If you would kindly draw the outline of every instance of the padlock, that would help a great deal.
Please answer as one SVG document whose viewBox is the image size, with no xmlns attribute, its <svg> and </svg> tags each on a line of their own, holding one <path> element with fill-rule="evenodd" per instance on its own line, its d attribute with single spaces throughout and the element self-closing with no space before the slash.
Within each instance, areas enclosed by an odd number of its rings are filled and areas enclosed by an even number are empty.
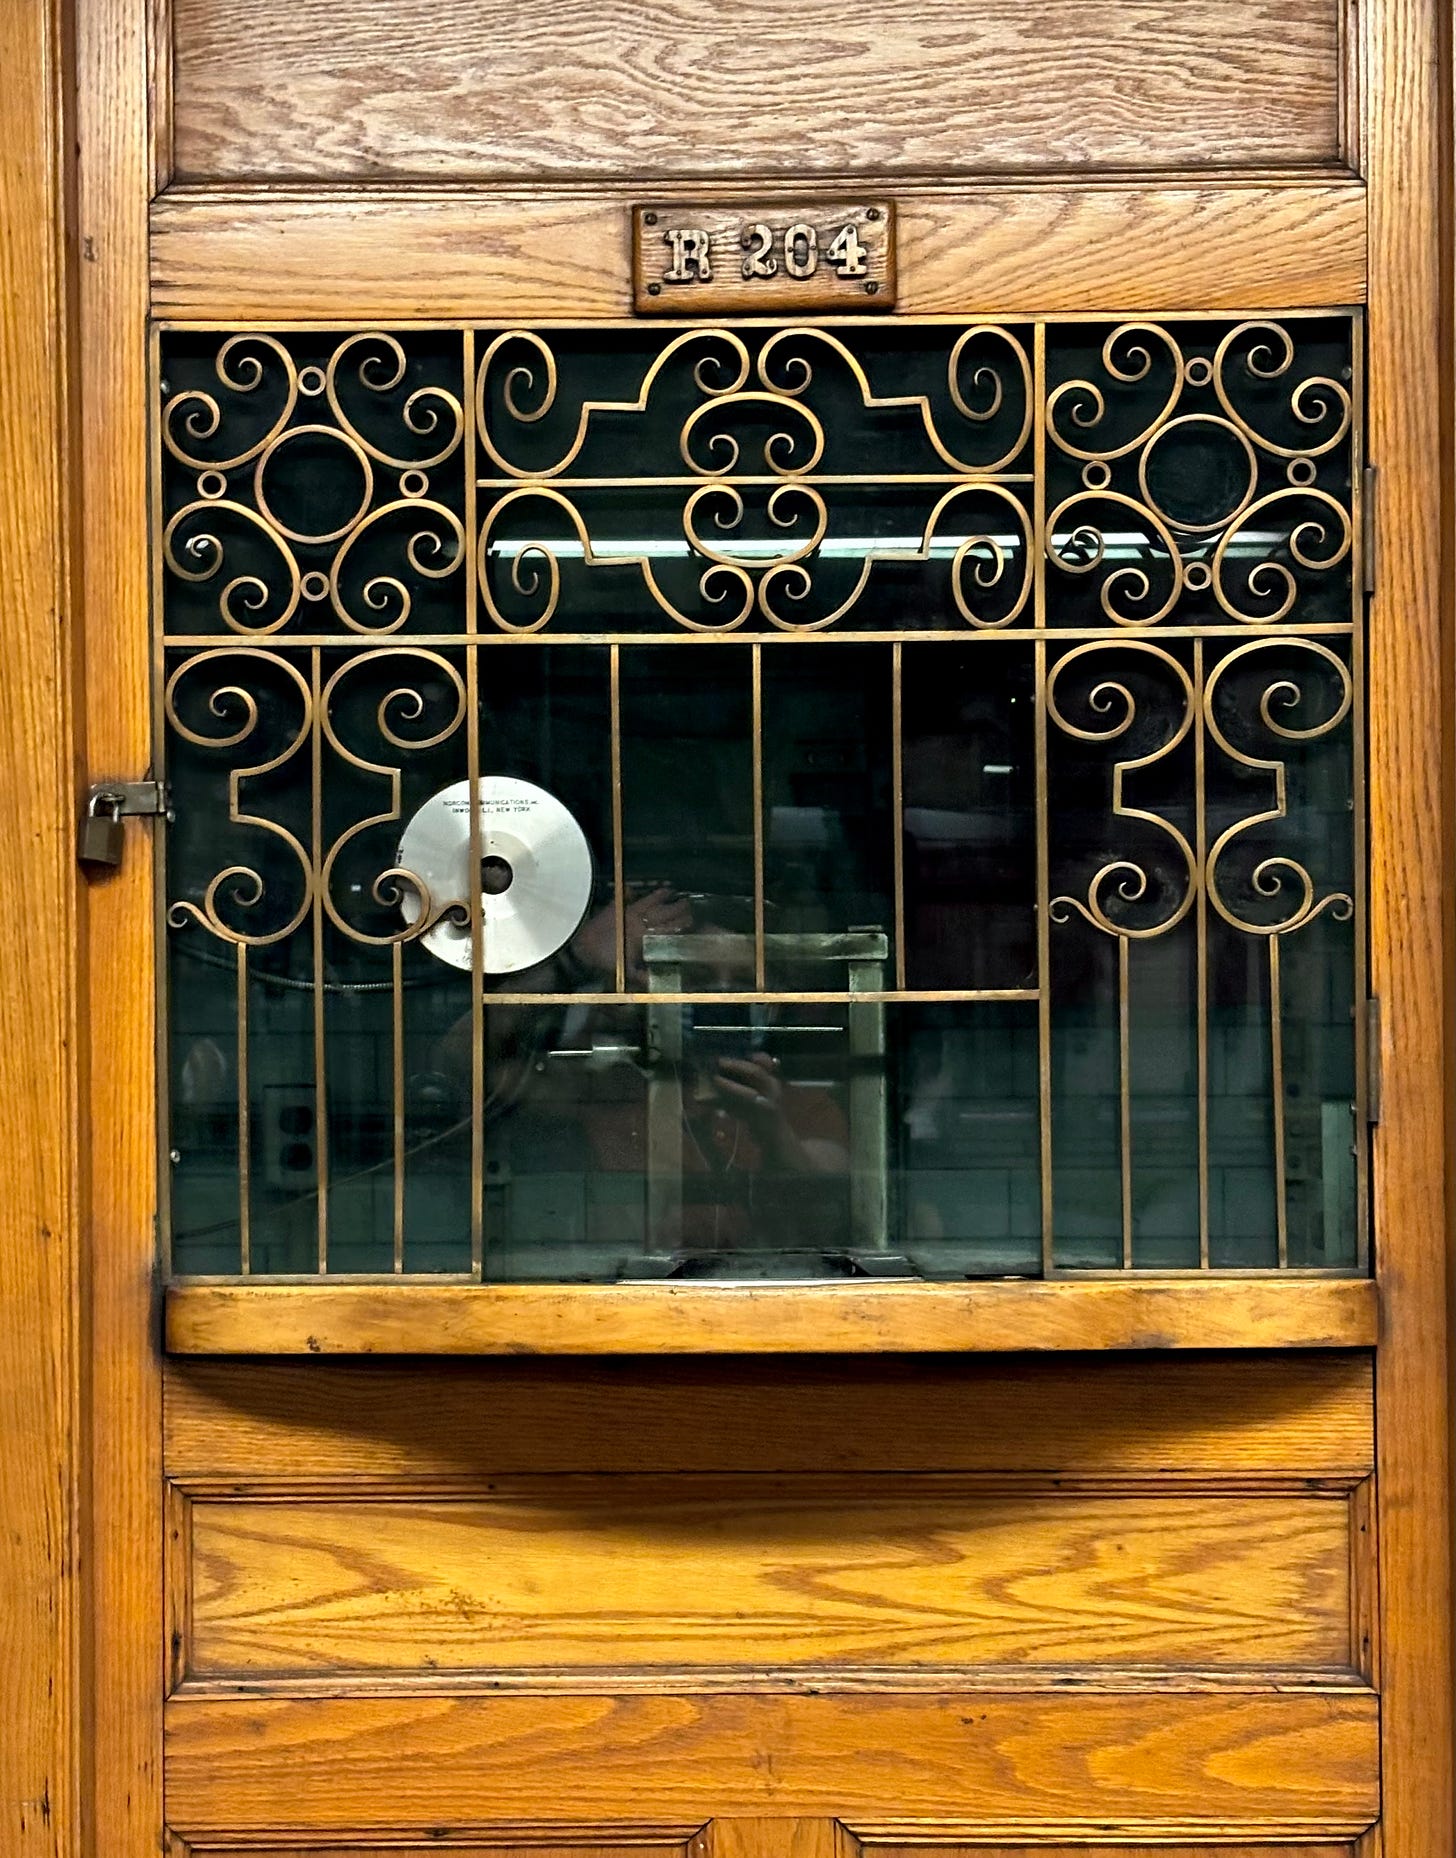
<svg viewBox="0 0 1456 1858">
<path fill-rule="evenodd" d="M 121 817 L 122 796 L 99 788 L 90 795 L 80 828 L 78 850 L 79 861 L 84 865 L 115 869 L 121 865 L 124 846 L 124 830 Z"/>
</svg>

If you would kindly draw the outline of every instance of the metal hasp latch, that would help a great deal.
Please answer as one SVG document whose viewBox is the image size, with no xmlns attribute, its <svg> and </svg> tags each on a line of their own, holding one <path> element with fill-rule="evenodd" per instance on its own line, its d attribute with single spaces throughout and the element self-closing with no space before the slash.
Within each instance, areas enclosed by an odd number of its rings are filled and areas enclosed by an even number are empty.
<svg viewBox="0 0 1456 1858">
<path fill-rule="evenodd" d="M 124 848 L 123 818 L 131 817 L 170 817 L 166 787 L 158 780 L 97 782 L 89 790 L 79 825 L 77 855 L 81 865 L 96 869 L 114 869 L 121 865 Z"/>
</svg>

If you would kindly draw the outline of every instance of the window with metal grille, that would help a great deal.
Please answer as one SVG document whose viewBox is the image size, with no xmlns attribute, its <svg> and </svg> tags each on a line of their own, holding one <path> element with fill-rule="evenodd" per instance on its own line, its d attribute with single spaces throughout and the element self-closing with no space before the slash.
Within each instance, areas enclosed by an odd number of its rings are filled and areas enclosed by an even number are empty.
<svg viewBox="0 0 1456 1858">
<path fill-rule="evenodd" d="M 157 750 L 174 808 L 161 863 L 170 1270 L 182 1274 L 445 1274 L 493 1280 L 1048 1275 L 1128 1269 L 1358 1271 L 1365 1269 L 1362 635 L 1358 317 L 984 323 L 930 318 L 781 323 L 160 331 L 157 355 Z"/>
</svg>

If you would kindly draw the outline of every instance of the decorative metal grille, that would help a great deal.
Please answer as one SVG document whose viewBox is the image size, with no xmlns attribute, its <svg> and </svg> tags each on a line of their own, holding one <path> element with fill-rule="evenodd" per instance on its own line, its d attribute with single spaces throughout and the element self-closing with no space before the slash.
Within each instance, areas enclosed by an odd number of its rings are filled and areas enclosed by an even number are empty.
<svg viewBox="0 0 1456 1858">
<path fill-rule="evenodd" d="M 807 324 L 162 332 L 158 349 L 157 756 L 174 796 L 163 874 L 172 1269 L 190 1273 L 440 1272 L 478 1277 L 1059 1273 L 1113 1269 L 1365 1269 L 1362 638 L 1358 319 L 1328 315 L 992 324 L 908 319 Z M 559 956 L 515 977 L 491 973 L 482 891 L 439 896 L 398 858 L 404 826 L 431 794 L 500 773 L 540 783 L 582 822 L 598 873 L 585 929 Z M 726 1051 L 728 1078 L 771 1073 L 788 1133 L 694 1107 Z M 441 924 L 465 940 L 463 969 L 430 952 Z"/>
</svg>

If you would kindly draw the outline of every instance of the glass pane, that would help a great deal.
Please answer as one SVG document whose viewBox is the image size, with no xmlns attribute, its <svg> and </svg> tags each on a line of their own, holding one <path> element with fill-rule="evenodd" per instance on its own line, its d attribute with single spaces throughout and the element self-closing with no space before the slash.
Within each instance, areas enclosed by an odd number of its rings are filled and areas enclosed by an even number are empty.
<svg viewBox="0 0 1456 1858">
<path fill-rule="evenodd" d="M 172 810 L 164 857 L 171 1266 L 179 1274 L 430 1274 L 532 1282 L 1365 1268 L 1362 668 L 1356 320 L 1323 316 L 995 325 L 887 318 L 794 325 L 165 333 L 159 358 L 159 708 Z"/>
</svg>

